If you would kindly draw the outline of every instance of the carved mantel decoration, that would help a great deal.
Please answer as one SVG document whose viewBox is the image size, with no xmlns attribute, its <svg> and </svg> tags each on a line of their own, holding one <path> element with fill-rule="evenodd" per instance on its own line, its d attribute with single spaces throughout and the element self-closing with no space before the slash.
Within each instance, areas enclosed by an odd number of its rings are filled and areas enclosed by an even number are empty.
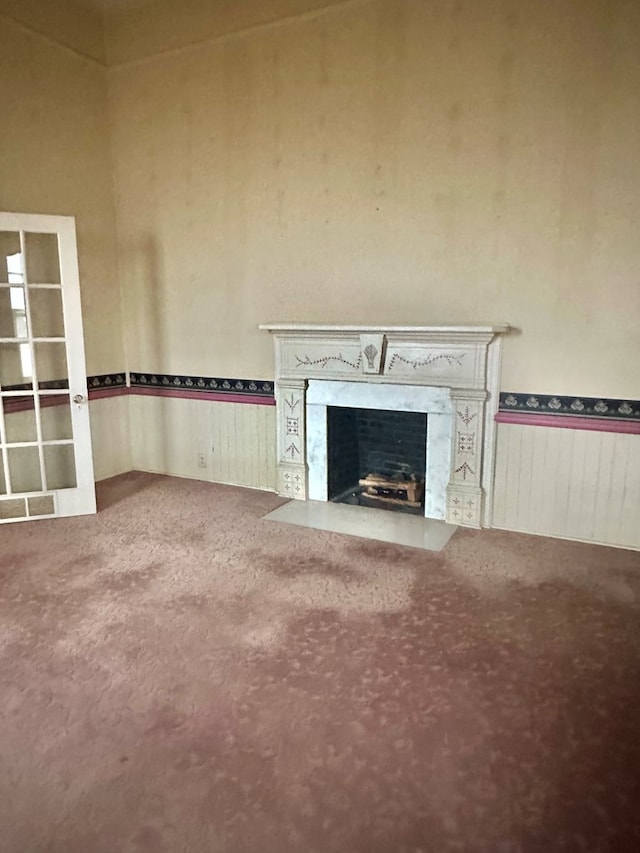
<svg viewBox="0 0 640 853">
<path fill-rule="evenodd" d="M 449 474 L 440 505 L 437 499 L 427 500 L 426 515 L 469 527 L 490 526 L 495 434 L 494 417 L 498 407 L 501 334 L 508 332 L 508 325 L 482 326 L 357 326 L 280 323 L 259 326 L 274 335 L 276 383 L 278 494 L 303 501 L 309 497 L 308 454 L 306 435 L 308 381 L 331 380 L 334 387 L 339 383 L 367 383 L 396 389 L 400 386 L 437 389 L 438 409 L 433 416 L 439 418 L 438 435 L 446 437 L 445 446 L 437 445 L 445 456 Z M 427 494 L 430 486 L 430 453 L 428 444 L 426 482 Z"/>
</svg>

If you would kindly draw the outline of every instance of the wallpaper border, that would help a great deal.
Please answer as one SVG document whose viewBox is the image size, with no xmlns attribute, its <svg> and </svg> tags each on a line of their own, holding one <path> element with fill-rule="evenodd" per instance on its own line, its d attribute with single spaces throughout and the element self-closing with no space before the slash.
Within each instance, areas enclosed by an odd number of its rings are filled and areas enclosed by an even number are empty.
<svg viewBox="0 0 640 853">
<path fill-rule="evenodd" d="M 594 417 L 604 419 L 640 420 L 640 402 L 626 399 L 617 399 L 598 397 L 584 397 L 557 395 L 548 395 L 507 392 L 500 392 L 499 412 L 520 412 L 577 417 Z"/>
<path fill-rule="evenodd" d="M 499 410 L 494 419 L 500 423 L 640 434 L 640 400 L 620 399 L 615 398 L 538 394 L 505 391 L 499 394 Z M 167 374 L 137 371 L 129 373 L 121 372 L 89 376 L 87 380 L 90 400 L 123 394 L 133 394 L 244 403 L 259 405 L 275 405 L 274 382 L 269 380 L 211 377 L 183 374 Z"/>
<path fill-rule="evenodd" d="M 618 399 L 613 398 L 500 392 L 499 409 L 495 417 L 496 423 L 633 434 L 640 434 L 640 400 Z M 89 401 L 129 394 L 275 406 L 274 382 L 269 380 L 207 377 L 193 375 L 119 371 L 86 377 Z M 16 396 L 5 401 L 5 410 L 7 414 L 32 408 L 31 390 L 24 386 L 12 386 L 11 391 L 25 390 L 25 396 Z M 68 396 L 41 397 L 42 406 L 54 406 L 68 402 Z M 65 384 L 57 381 L 48 383 L 43 388 L 64 388 Z"/>
<path fill-rule="evenodd" d="M 499 423 L 549 427 L 632 434 L 640 434 L 640 401 L 624 399 L 514 393 L 503 391 L 500 395 L 499 408 L 495 420 Z"/>
<path fill-rule="evenodd" d="M 249 403 L 259 405 L 275 405 L 274 382 L 266 380 L 208 377 L 194 375 L 130 372 L 129 377 L 130 393 L 139 394 L 178 397 L 190 399 L 204 399 L 212 401 Z"/>
</svg>

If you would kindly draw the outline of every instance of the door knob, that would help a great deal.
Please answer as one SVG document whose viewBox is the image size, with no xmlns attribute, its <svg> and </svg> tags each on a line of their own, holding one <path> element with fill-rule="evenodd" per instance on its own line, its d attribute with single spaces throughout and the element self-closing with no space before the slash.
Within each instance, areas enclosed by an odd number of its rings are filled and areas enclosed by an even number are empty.
<svg viewBox="0 0 640 853">
<path fill-rule="evenodd" d="M 85 402 L 86 402 L 86 398 L 83 395 L 79 394 L 75 394 L 73 398 L 73 402 L 77 404 L 81 404 Z"/>
</svg>

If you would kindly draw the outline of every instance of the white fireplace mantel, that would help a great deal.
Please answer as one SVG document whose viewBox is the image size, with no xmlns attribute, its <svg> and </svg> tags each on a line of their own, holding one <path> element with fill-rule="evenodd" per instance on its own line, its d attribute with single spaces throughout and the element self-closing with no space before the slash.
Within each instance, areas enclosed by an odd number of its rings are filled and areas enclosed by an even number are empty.
<svg viewBox="0 0 640 853">
<path fill-rule="evenodd" d="M 441 511 L 432 509 L 438 502 L 427 500 L 426 513 L 432 517 L 444 517 L 448 522 L 473 527 L 490 526 L 495 434 L 494 418 L 498 402 L 501 335 L 508 331 L 508 325 L 472 326 L 420 326 L 322 325 L 295 323 L 274 323 L 259 326 L 274 335 L 276 380 L 278 493 L 294 499 L 307 500 L 309 483 L 306 433 L 307 411 L 307 389 L 309 380 L 439 388 L 450 401 L 448 434 L 451 442 L 448 455 L 449 477 Z M 425 486 L 429 496 L 429 459 Z"/>
</svg>

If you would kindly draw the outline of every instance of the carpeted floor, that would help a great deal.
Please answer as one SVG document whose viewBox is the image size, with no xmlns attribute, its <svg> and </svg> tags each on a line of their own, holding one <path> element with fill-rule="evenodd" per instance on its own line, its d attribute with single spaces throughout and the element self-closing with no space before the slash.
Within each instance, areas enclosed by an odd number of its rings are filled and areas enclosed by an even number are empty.
<svg viewBox="0 0 640 853">
<path fill-rule="evenodd" d="M 636 851 L 640 846 L 640 554 L 492 531 L 461 531 L 437 554 L 261 520 L 282 501 L 268 493 L 133 473 L 100 485 L 98 516 L 0 527 L 0 851 L 6 853 L 383 853 Z"/>
</svg>

